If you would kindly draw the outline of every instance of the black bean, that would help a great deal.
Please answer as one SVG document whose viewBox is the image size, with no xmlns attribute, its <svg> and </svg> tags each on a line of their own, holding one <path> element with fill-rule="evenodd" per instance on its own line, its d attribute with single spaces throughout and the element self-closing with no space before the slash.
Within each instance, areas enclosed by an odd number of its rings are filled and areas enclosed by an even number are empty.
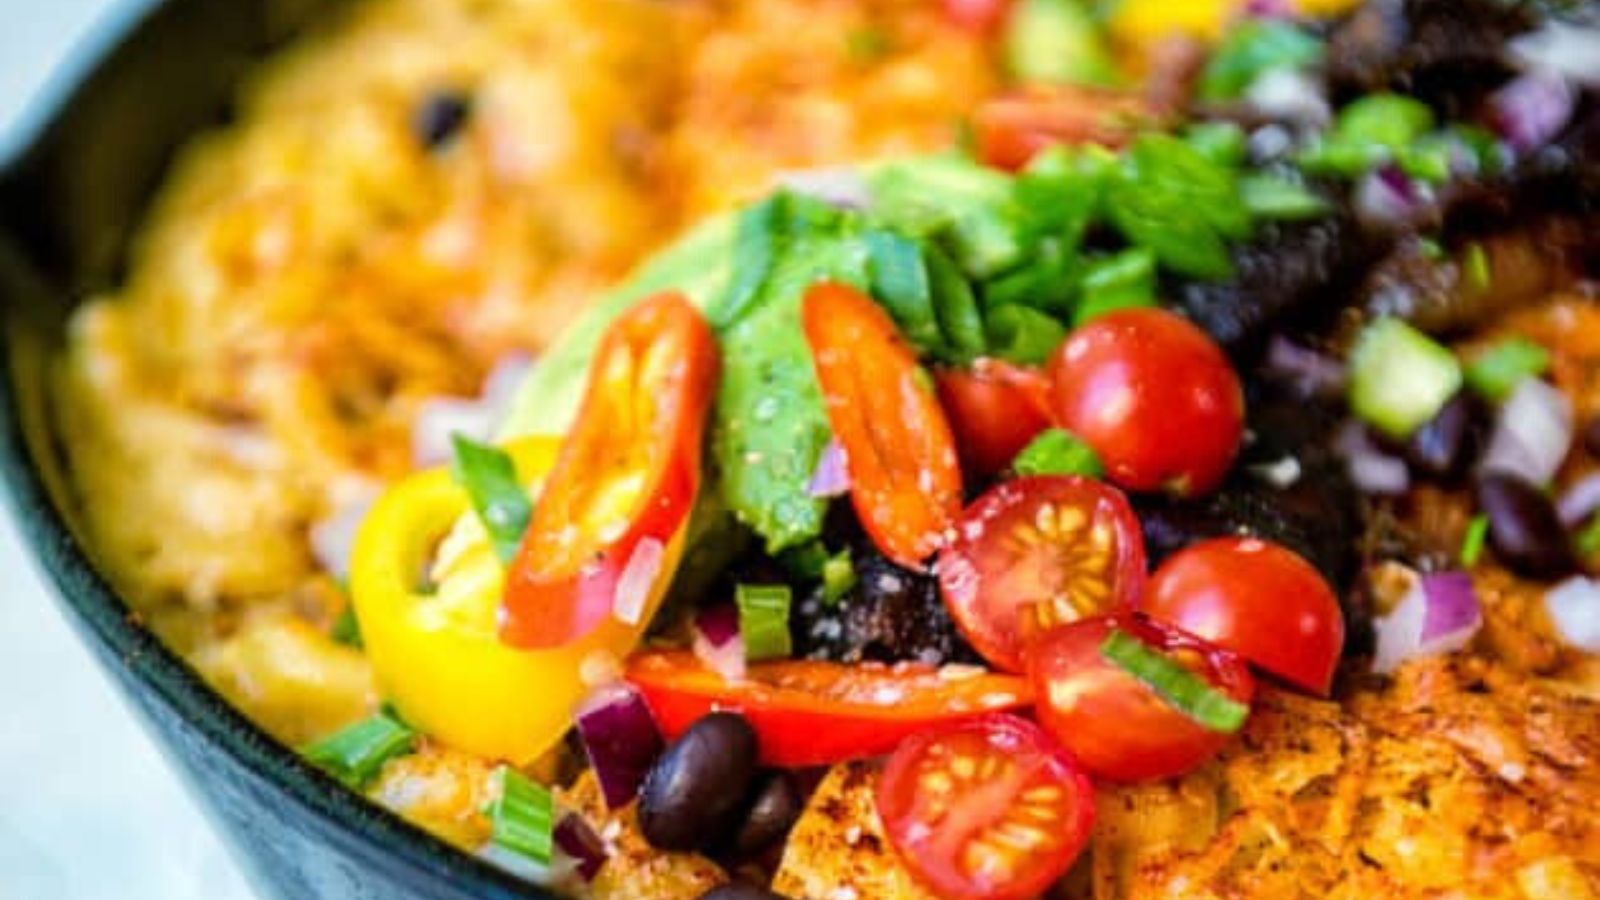
<svg viewBox="0 0 1600 900">
<path fill-rule="evenodd" d="M 664 850 L 685 851 L 715 847 L 735 829 L 756 773 L 757 736 L 742 716 L 718 711 L 701 718 L 667 749 L 645 780 L 640 792 L 639 819 L 642 832 L 651 845 Z"/>
<path fill-rule="evenodd" d="M 1452 478 L 1461 476 L 1482 445 L 1485 418 L 1481 408 L 1469 394 L 1462 392 L 1446 404 L 1436 416 L 1413 435 L 1406 449 L 1407 457 L 1417 471 L 1440 478 Z"/>
<path fill-rule="evenodd" d="M 1517 476 L 1500 473 L 1488 473 L 1480 479 L 1478 487 L 1479 506 L 1489 519 L 1491 543 L 1499 559 L 1515 572 L 1533 578 L 1556 578 L 1575 571 L 1578 565 L 1567 534 L 1551 501 L 1540 489 Z"/>
<path fill-rule="evenodd" d="M 714 888 L 702 895 L 699 900 L 789 900 L 786 897 L 761 887 L 741 882 L 732 882 Z"/>
<path fill-rule="evenodd" d="M 419 142 L 428 149 L 436 149 L 450 140 L 465 123 L 470 111 L 470 104 L 466 97 L 455 91 L 441 90 L 428 95 L 414 111 L 411 123 L 413 132 Z"/>
<path fill-rule="evenodd" d="M 1582 436 L 1584 448 L 1592 455 L 1600 457 L 1600 416 L 1596 416 L 1588 422 L 1583 431 Z"/>
<path fill-rule="evenodd" d="M 793 779 L 787 772 L 775 771 L 767 774 L 759 780 L 743 824 L 736 831 L 733 841 L 733 849 L 741 856 L 752 856 L 784 839 L 802 811 L 802 799 Z"/>
</svg>

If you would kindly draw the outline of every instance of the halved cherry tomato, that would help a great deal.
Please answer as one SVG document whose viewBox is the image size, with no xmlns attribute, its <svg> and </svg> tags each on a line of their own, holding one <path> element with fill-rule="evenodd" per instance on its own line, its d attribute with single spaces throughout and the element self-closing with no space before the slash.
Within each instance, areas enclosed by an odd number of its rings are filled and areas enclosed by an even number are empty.
<svg viewBox="0 0 1600 900">
<path fill-rule="evenodd" d="M 1131 607 L 1145 585 L 1145 549 L 1139 521 L 1121 492 L 1096 480 L 1074 476 L 1033 476 L 1000 483 L 968 507 L 957 527 L 957 539 L 939 556 L 938 573 L 945 604 L 963 634 L 989 663 L 1005 671 L 1024 672 L 1028 645 L 1055 626 Z"/>
<path fill-rule="evenodd" d="M 923 664 L 837 663 L 807 660 L 787 660 L 750 665 L 745 679 L 729 680 L 700 663 L 690 652 L 666 651 L 635 655 L 624 677 L 642 691 L 659 725 L 669 738 L 676 738 L 703 715 L 718 709 L 741 712 L 759 736 L 761 760 L 768 765 L 784 767 L 816 766 L 887 753 L 907 736 L 935 725 L 971 719 L 988 712 L 1020 708 L 1032 701 L 1026 680 L 967 667 L 938 668 Z"/>
<path fill-rule="evenodd" d="M 525 649 L 560 646 L 586 635 L 613 614 L 624 620 L 646 617 L 669 573 L 662 564 L 687 524 L 700 482 L 702 433 L 720 362 L 715 340 L 703 317 L 679 294 L 663 294 L 636 305 L 612 324 L 596 353 L 582 407 L 534 509 L 530 525 L 508 575 L 501 627 L 502 640 Z M 646 584 L 648 596 L 618 597 L 619 586 L 633 591 L 625 574 Z"/>
<path fill-rule="evenodd" d="M 1084 87 L 1059 85 L 1034 85 L 986 101 L 974 112 L 973 125 L 980 157 L 991 166 L 1014 171 L 1023 168 L 1037 154 L 1055 145 L 1095 144 L 1113 149 L 1120 148 L 1149 123 L 1153 113 L 1138 95 Z"/>
<path fill-rule="evenodd" d="M 1019 900 L 1037 896 L 1067 872 L 1091 836 L 1095 813 L 1093 787 L 1079 764 L 1034 723 L 1009 714 L 992 716 L 915 735 L 900 745 L 882 773 L 875 799 L 889 837 L 911 871 L 943 897 L 978 900 Z"/>
<path fill-rule="evenodd" d="M 976 360 L 970 369 L 940 369 L 935 376 L 938 395 L 954 432 L 961 460 L 972 474 L 988 476 L 1001 472 L 1032 439 L 1050 426 L 1050 383 L 1042 372 L 995 359 Z"/>
<path fill-rule="evenodd" d="M 1311 692 L 1327 694 L 1344 644 L 1344 621 L 1335 593 L 1316 568 L 1294 552 L 1276 544 L 1253 538 L 1220 538 L 1193 545 L 1171 557 L 1157 569 L 1139 606 L 1142 611 L 1241 655 L 1262 669 Z"/>
<path fill-rule="evenodd" d="M 812 287 L 803 301 L 804 328 L 834 434 L 844 451 L 854 507 L 867 532 L 884 555 L 909 568 L 921 568 L 925 559 L 945 541 L 945 535 L 961 509 L 962 481 L 954 440 L 929 378 L 885 311 L 860 291 L 846 285 L 825 282 Z"/>
<path fill-rule="evenodd" d="M 986 35 L 992 33 L 1004 19 L 1012 0 L 943 0 L 943 6 L 946 17 L 954 24 L 980 35 Z"/>
<path fill-rule="evenodd" d="M 1222 350 L 1204 332 L 1180 316 L 1153 307 L 1110 312 L 1073 331 L 1050 363 L 1057 421 L 1089 444 L 1098 454 L 1110 479 L 1125 488 L 1138 491 L 1166 490 L 1180 497 L 1209 493 L 1223 480 L 1238 450 L 1243 431 L 1244 403 L 1240 380 Z"/>
<path fill-rule="evenodd" d="M 1173 777 L 1186 773 L 1216 754 L 1231 735 L 1210 730 L 1186 715 L 1144 683 L 1104 656 L 1101 649 L 1113 629 L 1121 630 L 1201 676 L 1215 690 L 1240 703 L 1248 704 L 1254 695 L 1254 683 L 1244 659 L 1169 626 L 1134 613 L 1081 621 L 1052 631 L 1034 645 L 1030 660 L 1039 720 L 1094 776 L 1122 782 Z"/>
</svg>

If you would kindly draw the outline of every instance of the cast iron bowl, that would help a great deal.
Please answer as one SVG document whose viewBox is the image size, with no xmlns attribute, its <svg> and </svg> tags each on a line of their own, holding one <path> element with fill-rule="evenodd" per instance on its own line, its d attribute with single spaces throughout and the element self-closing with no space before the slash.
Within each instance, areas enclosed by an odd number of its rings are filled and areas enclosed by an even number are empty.
<svg viewBox="0 0 1600 900">
<path fill-rule="evenodd" d="M 118 281 L 130 234 L 178 147 L 197 132 L 225 121 L 238 77 L 264 54 L 339 0 L 171 0 L 155 4 L 54 110 L 35 141 L 0 171 L 0 464 L 21 533 L 54 586 L 66 615 L 147 723 L 263 896 L 292 900 L 497 900 L 550 896 L 431 836 L 341 787 L 236 712 L 134 618 L 98 571 L 80 536 L 73 492 L 63 471 L 46 374 L 70 310 L 85 295 Z"/>
</svg>

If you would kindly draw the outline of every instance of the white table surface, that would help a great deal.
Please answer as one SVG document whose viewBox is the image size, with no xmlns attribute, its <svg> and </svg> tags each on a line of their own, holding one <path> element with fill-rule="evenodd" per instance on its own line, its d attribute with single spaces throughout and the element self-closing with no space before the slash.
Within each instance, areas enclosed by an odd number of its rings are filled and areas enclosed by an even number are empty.
<svg viewBox="0 0 1600 900">
<path fill-rule="evenodd" d="M 141 726 L 123 706 L 106 677 L 69 630 L 21 544 L 8 514 L 0 514 L 0 769 L 6 784 L 0 791 L 0 900 L 245 900 L 253 895 Z M 0 30 L 0 156 L 37 123 L 39 97 L 58 89 L 86 50 L 113 37 L 139 3 L 122 0 L 0 0 L 5 28 Z"/>
</svg>

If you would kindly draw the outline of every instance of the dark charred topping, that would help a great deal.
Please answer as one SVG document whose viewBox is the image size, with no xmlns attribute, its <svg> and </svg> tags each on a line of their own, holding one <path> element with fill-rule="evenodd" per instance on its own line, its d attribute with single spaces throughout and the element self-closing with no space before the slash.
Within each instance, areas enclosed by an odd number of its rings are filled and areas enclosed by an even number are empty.
<svg viewBox="0 0 1600 900">
<path fill-rule="evenodd" d="M 864 540 L 855 545 L 856 586 L 835 604 L 825 604 L 818 590 L 796 603 L 790 622 L 797 655 L 844 662 L 874 661 L 891 662 L 911 660 L 935 664 L 981 661 L 959 634 L 942 601 L 937 580 L 929 574 L 904 569 L 883 557 Z"/>
<path fill-rule="evenodd" d="M 411 128 L 419 143 L 429 150 L 437 149 L 450 141 L 465 124 L 470 112 L 470 102 L 464 94 L 454 90 L 443 89 L 431 93 L 422 100 L 412 114 Z"/>
</svg>

